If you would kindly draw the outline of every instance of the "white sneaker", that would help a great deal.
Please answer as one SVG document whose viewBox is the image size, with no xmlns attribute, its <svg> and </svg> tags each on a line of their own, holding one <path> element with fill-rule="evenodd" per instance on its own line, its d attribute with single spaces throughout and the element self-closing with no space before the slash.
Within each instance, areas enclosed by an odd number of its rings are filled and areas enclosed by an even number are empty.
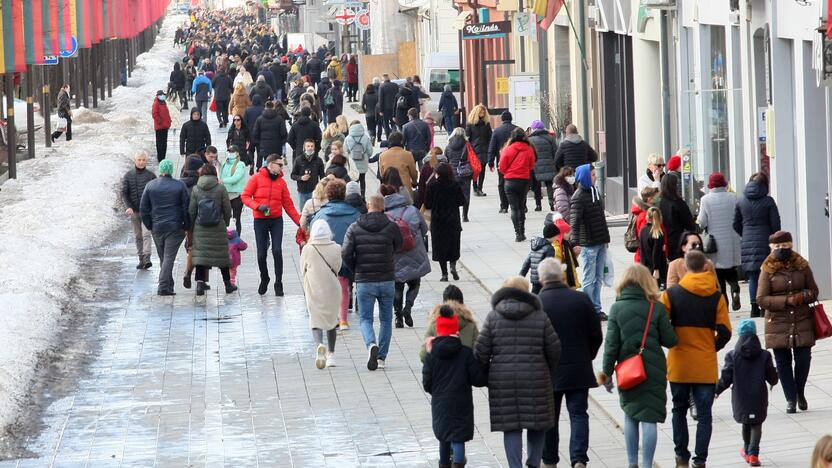
<svg viewBox="0 0 832 468">
<path fill-rule="evenodd" d="M 324 369 L 326 362 L 326 347 L 322 344 L 318 344 L 316 351 L 316 357 L 315 364 L 318 369 Z"/>
<path fill-rule="evenodd" d="M 377 368 L 382 369 L 386 368 L 385 367 L 385 360 L 383 359 L 378 359 L 377 362 Z"/>
<path fill-rule="evenodd" d="M 327 368 L 331 367 L 335 367 L 336 365 L 334 357 L 334 353 L 327 353 L 326 360 L 326 366 Z"/>
<path fill-rule="evenodd" d="M 368 350 L 368 355 L 367 368 L 371 371 L 375 371 L 378 367 L 379 362 L 378 357 L 379 348 L 376 344 L 372 344 Z"/>
</svg>

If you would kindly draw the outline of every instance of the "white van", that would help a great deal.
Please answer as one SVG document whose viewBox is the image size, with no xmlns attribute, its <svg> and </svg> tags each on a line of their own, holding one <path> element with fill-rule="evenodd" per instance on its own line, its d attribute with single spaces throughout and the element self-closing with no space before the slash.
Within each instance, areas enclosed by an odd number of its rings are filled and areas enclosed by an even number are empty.
<svg viewBox="0 0 832 468">
<path fill-rule="evenodd" d="M 421 76 L 423 85 L 427 85 L 426 86 L 430 99 L 424 101 L 422 106 L 424 111 L 430 111 L 436 126 L 442 127 L 442 116 L 438 109 L 440 98 L 446 84 L 449 84 L 460 106 L 460 80 L 459 55 L 455 51 L 454 53 L 436 53 L 426 56 L 424 65 Z"/>
</svg>

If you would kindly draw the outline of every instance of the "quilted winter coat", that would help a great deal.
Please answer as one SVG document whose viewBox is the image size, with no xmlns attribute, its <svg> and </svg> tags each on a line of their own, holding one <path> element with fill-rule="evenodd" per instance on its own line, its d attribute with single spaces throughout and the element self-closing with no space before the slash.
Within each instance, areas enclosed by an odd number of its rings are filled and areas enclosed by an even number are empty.
<svg viewBox="0 0 832 468">
<path fill-rule="evenodd" d="M 529 272 L 531 285 L 535 285 L 539 283 L 538 267 L 543 260 L 547 258 L 554 258 L 555 252 L 551 243 L 546 239 L 542 237 L 533 237 L 530 242 L 530 252 L 523 263 L 519 275 L 525 277 Z"/>
<path fill-rule="evenodd" d="M 493 309 L 486 317 L 474 348 L 475 357 L 481 364 L 489 366 L 488 384 L 491 430 L 503 432 L 526 429 L 537 430 L 546 430 L 554 426 L 554 396 L 551 377 L 559 362 L 561 351 L 560 341 L 537 296 L 514 288 L 502 288 L 494 293 L 492 300 Z"/>
<path fill-rule="evenodd" d="M 765 348 L 776 349 L 802 347 L 811 347 L 815 345 L 814 314 L 809 305 L 817 299 L 819 290 L 808 262 L 796 252 L 793 252 L 788 262 L 783 262 L 770 255 L 762 265 L 757 292 L 757 302 L 765 311 Z M 787 303 L 788 295 L 804 293 L 804 305 L 792 306 Z"/>
<path fill-rule="evenodd" d="M 662 303 L 657 301 L 654 305 L 653 314 L 642 356 L 647 374 L 647 380 L 641 384 L 628 390 L 618 390 L 621 407 L 626 415 L 640 422 L 664 422 L 667 411 L 667 372 L 666 359 L 662 347 L 671 347 L 676 345 L 677 337 Z M 604 348 L 603 371 L 608 377 L 612 378 L 616 364 L 637 354 L 640 346 L 649 312 L 650 305 L 640 287 L 630 285 L 623 288 L 620 295 L 610 309 Z"/>
<path fill-rule="evenodd" d="M 545 129 L 540 129 L 532 132 L 529 136 L 529 140 L 535 149 L 537 158 L 534 168 L 535 179 L 538 181 L 544 181 L 551 182 L 557 173 L 555 169 L 555 157 L 558 146 L 553 137 Z"/>
<path fill-rule="evenodd" d="M 733 268 L 740 264 L 740 238 L 733 229 L 733 217 L 737 203 L 737 195 L 729 191 L 724 187 L 717 187 L 710 190 L 710 192 L 702 197 L 700 203 L 700 209 L 697 222 L 701 229 L 707 229 L 708 233 L 716 240 L 718 251 L 713 254 L 708 254 L 711 261 L 720 269 Z"/>
<path fill-rule="evenodd" d="M 216 176 L 206 175 L 200 177 L 192 192 L 190 200 L 189 214 L 193 228 L 193 241 L 192 256 L 193 266 L 231 267 L 231 262 L 228 248 L 227 227 L 232 215 L 229 197 L 225 187 L 219 182 Z M 220 211 L 221 221 L 216 226 L 203 226 L 196 223 L 199 202 L 206 198 L 213 198 L 216 208 Z"/>
<path fill-rule="evenodd" d="M 779 211 L 775 202 L 768 194 L 768 187 L 752 180 L 746 185 L 743 196 L 738 200 L 733 221 L 733 230 L 741 236 L 741 266 L 744 271 L 758 271 L 770 252 L 768 241 L 769 236 L 781 229 Z"/>
<path fill-rule="evenodd" d="M 428 234 L 428 227 L 419 210 L 402 195 L 397 193 L 385 196 L 385 210 L 388 217 L 393 222 L 401 218 L 406 221 L 410 227 L 410 231 L 416 241 L 413 248 L 407 252 L 397 251 L 394 256 L 395 268 L 395 282 L 406 282 L 420 278 L 431 272 L 430 261 L 422 239 Z"/>
</svg>

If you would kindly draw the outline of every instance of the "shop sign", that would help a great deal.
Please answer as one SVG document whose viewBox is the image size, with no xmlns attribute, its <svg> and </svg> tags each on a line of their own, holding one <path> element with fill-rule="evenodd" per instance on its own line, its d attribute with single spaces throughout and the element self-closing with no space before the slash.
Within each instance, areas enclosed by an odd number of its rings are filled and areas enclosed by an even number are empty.
<svg viewBox="0 0 832 468">
<path fill-rule="evenodd" d="M 368 10 L 361 10 L 356 13 L 356 18 L 355 23 L 360 30 L 366 30 L 370 29 L 370 14 Z"/>
<path fill-rule="evenodd" d="M 352 24 L 355 20 L 356 14 L 352 9 L 348 8 L 344 8 L 339 14 L 335 16 L 336 22 L 341 25 L 348 25 Z"/>
<path fill-rule="evenodd" d="M 408 9 L 419 8 L 428 6 L 431 0 L 398 0 L 399 5 L 403 8 Z"/>
<path fill-rule="evenodd" d="M 465 25 L 462 30 L 463 34 L 463 39 L 467 40 L 474 39 L 482 39 L 504 37 L 511 32 L 511 21 L 500 21 L 498 22 L 471 24 Z"/>
<path fill-rule="evenodd" d="M 506 77 L 497 77 L 496 80 L 496 94 L 501 95 L 505 95 L 509 93 L 509 79 Z"/>
</svg>

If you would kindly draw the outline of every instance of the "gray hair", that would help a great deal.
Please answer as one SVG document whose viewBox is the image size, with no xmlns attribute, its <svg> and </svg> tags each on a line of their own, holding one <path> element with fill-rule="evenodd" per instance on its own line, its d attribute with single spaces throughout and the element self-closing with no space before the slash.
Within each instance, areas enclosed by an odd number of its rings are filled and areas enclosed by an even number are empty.
<svg viewBox="0 0 832 468">
<path fill-rule="evenodd" d="M 661 154 L 657 153 L 651 153 L 648 157 L 647 162 L 648 166 L 651 165 L 655 165 L 662 164 L 665 162 L 664 158 Z"/>
<path fill-rule="evenodd" d="M 563 267 L 560 261 L 554 258 L 545 258 L 538 266 L 538 273 L 539 279 L 542 284 L 559 283 L 563 281 Z"/>
<path fill-rule="evenodd" d="M 452 91 L 450 84 L 445 84 L 444 87 L 444 91 L 450 92 L 451 91 Z"/>
<path fill-rule="evenodd" d="M 379 77 L 373 77 L 372 80 L 372 84 L 375 85 L 376 85 L 380 84 L 381 80 Z"/>
<path fill-rule="evenodd" d="M 144 157 L 145 159 L 149 159 L 147 152 L 143 150 L 139 150 L 134 156 L 134 160 L 136 160 L 140 158 L 140 157 Z"/>
<path fill-rule="evenodd" d="M 452 132 L 450 136 L 450 138 L 455 137 L 461 137 L 465 138 L 466 136 L 465 129 L 461 127 L 456 127 Z"/>
</svg>

